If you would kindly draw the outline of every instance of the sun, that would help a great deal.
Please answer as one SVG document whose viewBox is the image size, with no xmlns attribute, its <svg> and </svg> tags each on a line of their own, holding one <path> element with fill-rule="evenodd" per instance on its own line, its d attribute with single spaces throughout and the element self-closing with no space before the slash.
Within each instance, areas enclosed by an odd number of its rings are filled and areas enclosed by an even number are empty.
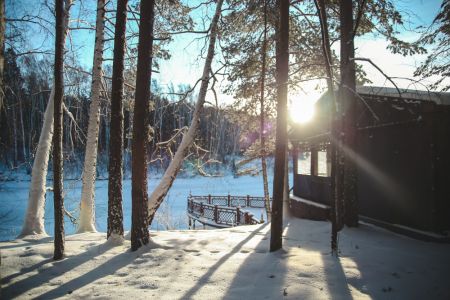
<svg viewBox="0 0 450 300">
<path fill-rule="evenodd" d="M 308 100 L 307 98 L 295 98 L 290 101 L 289 110 L 289 112 L 291 120 L 295 123 L 305 123 L 311 120 L 314 116 L 314 103 L 315 101 Z"/>
</svg>

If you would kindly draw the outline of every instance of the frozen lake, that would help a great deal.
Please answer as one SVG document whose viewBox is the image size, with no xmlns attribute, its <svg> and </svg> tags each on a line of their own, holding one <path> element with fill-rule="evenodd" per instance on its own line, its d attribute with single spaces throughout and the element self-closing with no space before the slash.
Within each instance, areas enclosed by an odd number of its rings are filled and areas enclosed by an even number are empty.
<svg viewBox="0 0 450 300">
<path fill-rule="evenodd" d="M 220 177 L 204 177 L 200 176 L 190 177 L 177 177 L 166 199 L 160 207 L 151 227 L 154 230 L 181 229 L 188 229 L 187 208 L 187 198 L 189 194 L 196 195 L 242 195 L 263 196 L 262 174 L 258 176 L 242 176 L 235 178 L 231 175 Z M 9 181 L 0 183 L 0 241 L 11 240 L 17 237 L 21 230 L 27 206 L 30 181 Z M 101 232 L 106 232 L 107 224 L 108 180 L 96 180 L 96 229 Z M 65 207 L 73 216 L 78 217 L 82 180 L 66 180 L 64 184 L 65 200 Z M 126 179 L 123 183 L 123 198 L 124 228 L 128 231 L 131 227 L 131 179 Z M 54 231 L 53 224 L 53 193 L 48 191 L 45 212 L 45 227 L 48 234 L 52 236 Z M 299 173 L 309 174 L 309 157 L 299 159 Z M 72 234 L 76 231 L 76 227 L 66 216 L 65 221 L 66 234 Z M 153 175 L 149 175 L 149 195 L 156 185 L 161 177 Z M 319 153 L 319 171 L 326 169 L 326 159 L 324 154 Z M 264 211 L 263 209 L 247 208 L 258 220 Z M 268 172 L 269 178 L 269 192 L 272 193 L 273 175 L 273 169 L 269 168 Z M 290 168 L 290 187 L 292 187 L 292 172 Z M 52 186 L 51 182 L 47 182 L 47 186 Z"/>
<path fill-rule="evenodd" d="M 263 196 L 262 176 L 242 176 L 236 179 L 232 176 L 216 177 L 198 177 L 177 178 L 166 199 L 158 211 L 157 216 L 152 225 L 152 229 L 156 230 L 175 229 L 184 229 L 188 228 L 186 211 L 187 205 L 187 196 L 191 193 L 195 195 L 228 195 L 244 195 Z M 28 198 L 29 181 L 3 182 L 0 191 L 0 241 L 13 239 L 20 233 L 27 206 Z M 96 182 L 96 226 L 98 231 L 106 232 L 107 224 L 108 180 L 101 180 Z M 64 182 L 65 200 L 65 206 L 74 216 L 78 216 L 81 190 L 81 180 L 68 180 Z M 124 180 L 123 189 L 123 196 L 124 224 L 125 230 L 129 230 L 131 226 L 131 180 Z M 53 235 L 53 194 L 48 191 L 46 204 L 45 223 L 47 234 Z M 66 234 L 73 234 L 76 228 L 66 216 L 65 221 Z M 153 190 L 160 178 L 149 177 L 149 193 Z M 259 218 L 263 210 L 257 209 L 252 209 L 252 213 Z M 272 174 L 269 174 L 269 190 L 272 191 Z"/>
</svg>

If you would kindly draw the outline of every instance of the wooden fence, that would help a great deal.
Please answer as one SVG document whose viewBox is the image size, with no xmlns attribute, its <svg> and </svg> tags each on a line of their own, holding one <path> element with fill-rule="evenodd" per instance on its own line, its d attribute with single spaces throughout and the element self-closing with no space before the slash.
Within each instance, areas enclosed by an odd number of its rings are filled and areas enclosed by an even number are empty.
<svg viewBox="0 0 450 300">
<path fill-rule="evenodd" d="M 188 198 L 188 213 L 190 217 L 204 224 L 217 227 L 229 227 L 241 225 L 246 225 L 259 224 L 260 222 L 250 213 L 241 209 L 241 207 L 264 208 L 264 197 L 240 196 L 233 196 L 229 195 L 225 196 L 214 196 L 210 195 L 206 196 L 194 196 L 190 195 Z M 208 222 L 210 221 L 215 223 Z"/>
</svg>

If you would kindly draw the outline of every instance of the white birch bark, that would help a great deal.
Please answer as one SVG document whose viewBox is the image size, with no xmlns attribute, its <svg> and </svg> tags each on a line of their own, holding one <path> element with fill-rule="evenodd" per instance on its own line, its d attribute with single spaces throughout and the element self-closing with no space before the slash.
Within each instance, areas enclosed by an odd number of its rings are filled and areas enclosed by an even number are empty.
<svg viewBox="0 0 450 300">
<path fill-rule="evenodd" d="M 89 115 L 88 132 L 86 146 L 84 165 L 82 180 L 82 187 L 78 233 L 87 232 L 95 232 L 95 187 L 98 143 L 100 110 L 100 102 L 101 80 L 103 54 L 104 32 L 105 0 L 97 0 L 96 32 L 92 76 L 91 93 L 91 101 Z"/>
<path fill-rule="evenodd" d="M 221 11 L 223 0 L 218 0 L 216 6 L 215 14 L 211 22 L 211 26 L 209 45 L 207 55 L 204 66 L 200 90 L 194 112 L 191 125 L 182 140 L 173 158 L 158 185 L 152 193 L 149 200 L 149 213 L 150 225 L 158 208 L 163 201 L 174 181 L 180 169 L 189 148 L 193 143 L 200 119 L 200 115 L 204 104 L 209 83 L 212 62 L 214 55 L 215 46 L 217 35 L 217 26 Z"/>
<path fill-rule="evenodd" d="M 33 235 L 46 235 L 44 224 L 45 198 L 46 190 L 46 181 L 50 151 L 52 143 L 53 131 L 54 94 L 54 86 L 52 88 L 44 116 L 44 120 L 35 157 L 33 164 L 31 182 L 29 192 L 29 198 L 27 210 L 23 227 L 20 236 Z"/>
<path fill-rule="evenodd" d="M 49 99 L 44 116 L 43 126 L 41 131 L 38 145 L 33 163 L 32 174 L 29 192 L 28 206 L 22 231 L 19 237 L 23 237 L 29 235 L 47 235 L 44 224 L 46 185 L 46 180 L 48 169 L 48 164 L 52 143 L 54 122 L 54 87 L 52 87 Z M 72 0 L 65 0 L 65 15 L 66 17 L 64 21 L 64 42 L 68 32 L 69 11 L 72 4 Z"/>
</svg>

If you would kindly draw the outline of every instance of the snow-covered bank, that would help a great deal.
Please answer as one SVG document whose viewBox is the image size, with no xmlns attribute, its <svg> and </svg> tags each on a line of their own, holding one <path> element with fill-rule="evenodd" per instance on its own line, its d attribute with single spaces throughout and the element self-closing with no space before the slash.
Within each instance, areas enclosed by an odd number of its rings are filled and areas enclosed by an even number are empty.
<svg viewBox="0 0 450 300">
<path fill-rule="evenodd" d="M 67 258 L 59 262 L 52 262 L 52 240 L 48 238 L 36 241 L 22 240 L 0 243 L 2 262 L 1 270 L 2 276 L 2 298 L 47 298 L 64 297 L 79 299 L 91 298 L 176 299 L 364 299 L 450 299 L 450 292 L 448 268 L 450 264 L 450 245 L 421 242 L 365 225 L 357 229 L 345 229 L 340 236 L 341 257 L 337 259 L 329 254 L 330 223 L 293 219 L 288 221 L 284 236 L 284 250 L 273 253 L 269 253 L 269 225 L 244 226 L 231 229 L 200 231 L 178 231 L 152 232 L 152 244 L 134 253 L 129 251 L 129 241 L 117 246 L 105 243 L 105 234 L 99 233 L 72 235 L 66 239 Z"/>
</svg>

